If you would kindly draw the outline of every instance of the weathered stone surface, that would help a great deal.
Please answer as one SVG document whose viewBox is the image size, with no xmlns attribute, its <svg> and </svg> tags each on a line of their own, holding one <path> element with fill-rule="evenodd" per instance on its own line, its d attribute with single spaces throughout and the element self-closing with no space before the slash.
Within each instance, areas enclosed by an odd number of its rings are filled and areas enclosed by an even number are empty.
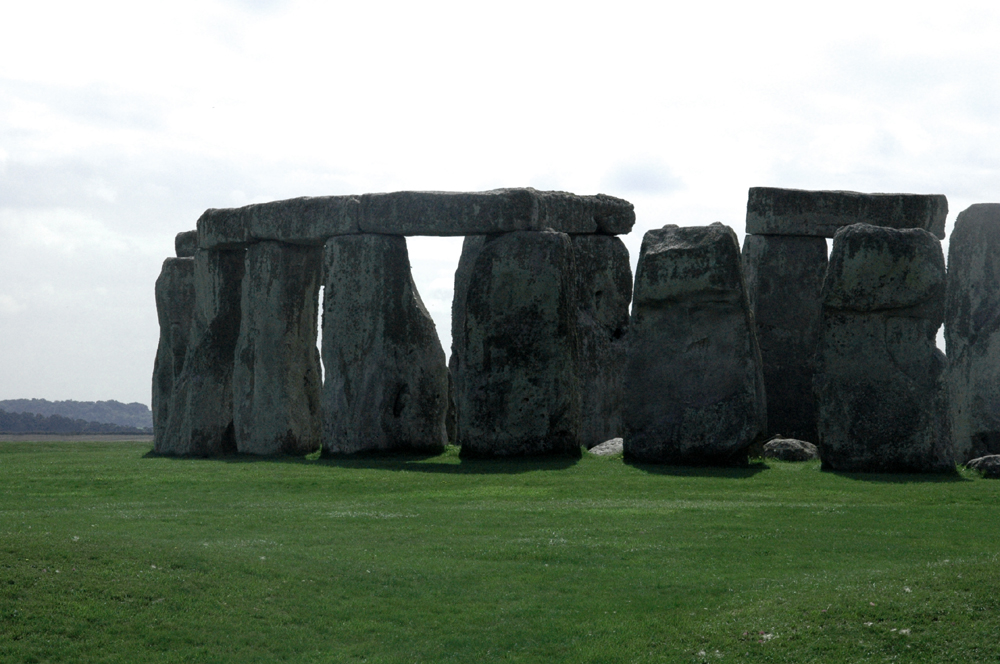
<svg viewBox="0 0 1000 664">
<path fill-rule="evenodd" d="M 472 267 L 465 303 L 465 323 L 459 331 L 458 346 L 465 349 L 455 383 L 458 418 L 458 438 L 463 456 L 505 457 L 556 454 L 579 456 L 580 396 L 576 370 L 578 348 L 575 267 L 572 242 L 567 234 L 552 232 L 513 232 L 486 239 Z"/>
<path fill-rule="evenodd" d="M 625 458 L 638 461 L 686 464 L 725 464 L 746 462 L 748 449 L 766 429 L 766 407 L 760 358 L 741 267 L 738 241 L 732 229 L 717 223 L 704 227 L 679 228 L 673 225 L 645 233 L 636 274 L 631 324 L 629 358 L 625 380 L 624 441 Z"/>
<path fill-rule="evenodd" d="M 809 442 L 790 438 L 775 438 L 764 444 L 763 449 L 764 457 L 785 461 L 799 462 L 813 460 L 819 458 L 817 446 Z"/>
<path fill-rule="evenodd" d="M 822 286 L 827 267 L 826 239 L 819 237 L 746 235 L 742 252 L 742 260 L 749 300 L 754 316 L 763 365 L 763 373 L 767 399 L 767 420 L 770 431 L 781 431 L 796 439 L 817 441 L 816 407 L 812 386 L 822 325 Z"/>
<path fill-rule="evenodd" d="M 191 324 L 194 313 L 194 259 L 178 257 L 165 259 L 155 286 L 155 297 L 160 333 L 157 351 L 154 363 L 152 385 L 152 410 L 154 433 L 154 450 L 160 453 L 169 446 L 165 437 L 167 423 L 173 403 L 174 390 L 182 371 L 191 335 Z"/>
<path fill-rule="evenodd" d="M 984 478 L 995 479 L 1000 479 L 1000 455 L 994 454 L 980 457 L 970 460 L 964 465 L 981 473 Z"/>
<path fill-rule="evenodd" d="M 945 357 L 935 346 L 936 333 L 942 321 L 944 298 L 944 260 L 939 241 L 925 230 L 898 230 L 859 224 L 844 228 L 836 234 L 824 287 L 824 324 L 820 358 L 821 370 L 814 382 L 818 405 L 819 448 L 824 469 L 861 472 L 940 472 L 953 469 L 952 448 L 947 427 L 947 398 L 944 380 Z"/>
<path fill-rule="evenodd" d="M 448 400 L 448 371 L 433 321 L 423 304 L 411 276 L 405 237 L 365 234 L 330 238 L 325 245 L 324 309 L 323 320 L 323 357 L 326 373 L 323 394 L 323 453 L 344 454 L 374 451 L 398 451 L 441 452 L 447 441 L 445 422 Z"/>
<path fill-rule="evenodd" d="M 175 237 L 175 252 L 177 257 L 189 257 L 193 258 L 197 249 L 197 230 L 178 233 Z"/>
<path fill-rule="evenodd" d="M 360 200 L 355 196 L 325 196 L 321 197 L 302 197 L 250 205 L 237 208 L 207 210 L 198 221 L 198 242 L 200 247 L 206 249 L 233 248 L 260 241 L 278 241 L 291 244 L 322 245 L 328 237 L 359 232 Z"/>
<path fill-rule="evenodd" d="M 622 434 L 623 379 L 627 360 L 629 312 L 632 290 L 632 276 L 627 249 L 619 238 L 605 235 L 572 235 L 577 283 L 577 320 L 579 343 L 578 369 L 581 397 L 580 443 L 589 448 Z"/>
<path fill-rule="evenodd" d="M 846 191 L 814 191 L 765 187 L 756 187 L 749 190 L 745 231 L 750 234 L 771 235 L 797 235 L 833 237 L 839 228 L 856 223 L 863 223 L 894 228 L 919 228 L 930 232 L 943 240 L 948 206 L 946 197 L 942 195 L 894 194 L 869 194 Z"/>
<path fill-rule="evenodd" d="M 599 456 L 612 456 L 623 452 L 623 438 L 613 438 L 589 448 L 589 453 Z"/>
<path fill-rule="evenodd" d="M 236 353 L 233 380 L 235 436 L 238 450 L 242 453 L 262 455 L 311 453 L 321 447 L 321 371 L 316 343 L 318 299 L 322 258 L 322 248 L 263 241 L 252 245 L 247 249 L 241 298 L 242 318 Z"/>
<path fill-rule="evenodd" d="M 233 377 L 234 356 L 241 320 L 241 286 L 244 270 L 244 250 L 209 251 L 197 249 L 194 259 L 194 314 L 190 343 L 181 375 L 176 384 L 173 404 L 166 428 L 166 443 L 155 450 L 161 453 L 185 456 L 216 456 L 236 452 L 233 423 Z"/>
<path fill-rule="evenodd" d="M 977 204 L 959 214 L 949 245 L 945 324 L 945 335 L 949 365 L 948 379 L 951 432 L 957 461 L 962 462 L 974 457 L 1000 453 L 1000 204 Z"/>
<path fill-rule="evenodd" d="M 449 410 L 447 418 L 449 440 L 453 445 L 458 443 L 458 402 L 455 396 L 461 388 L 459 386 L 463 376 L 462 365 L 466 350 L 464 343 L 466 336 L 465 324 L 466 320 L 466 303 L 469 285 L 477 259 L 486 241 L 486 235 L 469 235 L 464 240 L 461 256 L 455 273 L 451 323 L 452 351 L 449 360 Z"/>
<path fill-rule="evenodd" d="M 362 232 L 390 234 L 444 236 L 486 234 L 524 230 L 552 230 L 568 233 L 589 233 L 600 232 L 610 234 L 628 232 L 634 223 L 635 216 L 632 203 L 606 195 L 580 196 L 564 192 L 538 191 L 527 187 L 477 192 L 421 192 L 409 191 L 362 195 Z"/>
</svg>

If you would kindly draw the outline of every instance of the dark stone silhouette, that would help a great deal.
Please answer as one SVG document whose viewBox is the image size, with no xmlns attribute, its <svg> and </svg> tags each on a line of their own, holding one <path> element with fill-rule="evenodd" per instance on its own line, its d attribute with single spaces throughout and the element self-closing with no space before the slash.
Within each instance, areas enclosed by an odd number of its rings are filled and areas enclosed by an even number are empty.
<svg viewBox="0 0 1000 664">
<path fill-rule="evenodd" d="M 159 451 L 168 445 L 164 439 L 167 423 L 174 406 L 174 392 L 181 375 L 191 338 L 195 298 L 195 274 L 193 258 L 178 257 L 165 259 L 155 286 L 155 297 L 160 333 L 156 356 L 154 362 L 151 394 L 154 434 L 154 447 Z"/>
<path fill-rule="evenodd" d="M 1000 204 L 978 204 L 970 207 L 958 215 L 949 245 L 945 324 L 945 335 L 949 368 L 950 424 L 957 462 L 964 462 L 971 458 L 1000 453 Z"/>
<path fill-rule="evenodd" d="M 824 287 L 824 320 L 821 354 L 822 373 L 816 376 L 815 386 L 818 405 L 819 450 L 825 470 L 876 472 L 940 472 L 953 469 L 952 447 L 947 428 L 947 397 L 944 381 L 945 357 L 935 346 L 935 337 L 943 317 L 945 274 L 944 259 L 938 238 L 923 230 L 899 230 L 859 224 L 840 229 L 835 237 Z"/>
<path fill-rule="evenodd" d="M 732 229 L 717 223 L 704 227 L 667 226 L 645 233 L 637 269 L 630 331 L 629 360 L 625 379 L 624 458 L 636 461 L 696 465 L 745 464 L 749 448 L 766 430 L 766 407 L 760 358 L 741 267 L 738 241 Z"/>
<path fill-rule="evenodd" d="M 445 424 L 448 402 L 448 370 L 434 324 L 422 302 L 411 276 L 405 237 L 367 234 L 331 238 L 325 246 L 324 267 L 323 361 L 326 371 L 323 393 L 323 452 L 341 454 L 374 451 L 398 451 L 441 452 L 448 439 Z"/>
</svg>

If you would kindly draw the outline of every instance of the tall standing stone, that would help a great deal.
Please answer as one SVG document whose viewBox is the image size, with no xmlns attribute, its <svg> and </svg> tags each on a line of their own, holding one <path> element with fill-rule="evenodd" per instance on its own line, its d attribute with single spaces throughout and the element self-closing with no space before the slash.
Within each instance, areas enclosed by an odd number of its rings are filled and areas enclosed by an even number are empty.
<svg viewBox="0 0 1000 664">
<path fill-rule="evenodd" d="M 578 369 L 581 398 L 580 441 L 587 449 L 622 435 L 623 382 L 627 358 L 629 309 L 632 293 L 632 276 L 628 252 L 623 242 L 616 237 L 601 235 L 576 235 L 572 237 L 576 269 L 577 293 L 577 321 L 579 342 Z"/>
<path fill-rule="evenodd" d="M 463 457 L 501 457 L 557 454 L 579 456 L 580 399 L 577 365 L 578 352 L 575 267 L 572 242 L 566 233 L 522 231 L 489 237 L 484 243 L 471 270 L 465 305 L 465 321 L 457 343 L 464 349 L 460 380 L 456 382 L 458 437 Z"/>
<path fill-rule="evenodd" d="M 455 396 L 461 389 L 460 384 L 463 377 L 462 365 L 466 350 L 464 345 L 466 316 L 466 303 L 469 285 L 477 259 L 487 239 L 486 235 L 469 235 L 464 238 L 463 246 L 458 265 L 455 273 L 451 322 L 452 351 L 449 360 L 449 410 L 446 421 L 450 443 L 457 444 L 458 438 L 458 401 Z"/>
<path fill-rule="evenodd" d="M 717 465 L 746 462 L 749 448 L 766 429 L 766 407 L 760 359 L 741 266 L 738 240 L 731 229 L 716 222 L 710 226 L 681 228 L 672 225 L 645 233 L 636 274 L 630 337 L 629 360 L 625 379 L 624 448 L 625 458 L 644 462 Z"/>
<path fill-rule="evenodd" d="M 155 286 L 155 299 L 160 332 L 158 347 L 154 363 L 151 398 L 154 434 L 154 450 L 159 453 L 172 446 L 166 436 L 169 417 L 174 405 L 174 392 L 184 366 L 184 362 L 191 336 L 191 327 L 195 307 L 194 260 L 189 257 L 165 259 Z"/>
<path fill-rule="evenodd" d="M 949 365 L 950 424 L 956 459 L 959 463 L 982 456 L 1000 453 L 1000 204 L 978 204 L 970 207 L 958 215 L 949 245 L 945 324 L 945 335 Z"/>
<path fill-rule="evenodd" d="M 938 239 L 922 229 L 902 230 L 859 224 L 840 229 L 835 237 L 824 287 L 824 316 L 820 372 L 815 381 L 818 410 L 819 449 L 824 469 L 860 472 L 942 472 L 953 468 L 952 446 L 948 434 L 944 355 L 936 348 L 935 339 L 943 317 L 945 278 L 944 259 Z"/>
<path fill-rule="evenodd" d="M 176 385 L 172 409 L 166 427 L 168 443 L 155 450 L 161 453 L 184 456 L 217 456 L 236 452 L 234 435 L 232 383 L 235 347 L 240 328 L 241 310 L 240 302 L 245 249 L 210 251 L 199 249 L 194 254 L 194 319 L 183 371 Z"/>
<path fill-rule="evenodd" d="M 816 406 L 812 386 L 822 325 L 822 288 L 827 266 L 827 247 L 825 238 L 805 236 L 747 235 L 744 241 L 742 260 L 750 305 L 753 312 L 763 365 L 763 374 L 768 406 L 767 419 L 769 430 L 791 438 L 814 442 L 818 439 L 816 424 Z"/>
<path fill-rule="evenodd" d="M 316 345 L 318 300 L 322 257 L 322 249 L 318 247 L 286 244 L 273 241 L 261 241 L 247 248 L 241 299 L 242 319 L 235 357 L 233 381 L 235 438 L 239 452 L 260 455 L 289 454 L 306 454 L 319 449 L 321 444 L 321 373 L 319 355 Z"/>
<path fill-rule="evenodd" d="M 323 452 L 339 454 L 373 451 L 398 451 L 441 452 L 447 441 L 445 421 L 448 404 L 448 371 L 433 321 L 423 304 L 412 279 L 405 238 L 398 236 L 366 234 L 330 238 L 325 247 L 324 266 L 323 359 L 326 372 L 323 393 Z"/>
</svg>

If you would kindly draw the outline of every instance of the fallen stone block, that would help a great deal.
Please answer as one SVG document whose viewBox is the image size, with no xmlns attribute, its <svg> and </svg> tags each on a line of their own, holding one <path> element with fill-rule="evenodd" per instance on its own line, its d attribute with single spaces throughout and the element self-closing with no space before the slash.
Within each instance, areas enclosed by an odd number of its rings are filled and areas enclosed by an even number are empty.
<svg viewBox="0 0 1000 664">
<path fill-rule="evenodd" d="M 942 472 L 953 469 L 952 447 L 948 431 L 944 355 L 936 348 L 935 339 L 943 317 L 945 268 L 939 240 L 923 229 L 899 230 L 860 224 L 844 228 L 836 234 L 824 288 L 824 322 L 820 361 L 821 369 L 814 382 L 818 406 L 818 445 L 824 469 L 855 472 Z"/>
<path fill-rule="evenodd" d="M 899 229 L 914 228 L 923 229 L 942 239 L 948 210 L 947 198 L 942 195 L 892 194 L 869 194 L 847 191 L 814 191 L 765 187 L 754 187 L 749 190 L 746 223 L 746 233 L 762 235 L 796 235 L 833 237 L 839 228 L 856 223 L 862 223 Z"/>
<path fill-rule="evenodd" d="M 323 394 L 323 451 L 330 454 L 399 451 L 435 453 L 443 451 L 447 438 L 445 419 L 448 405 L 448 369 L 432 318 L 424 306 L 411 277 L 405 237 L 363 234 L 330 238 L 325 245 L 325 277 L 323 327 L 323 357 L 326 373 Z"/>
<path fill-rule="evenodd" d="M 680 228 L 672 225 L 645 233 L 636 274 L 627 372 L 625 377 L 624 458 L 634 461 L 694 465 L 724 465 L 746 463 L 749 448 L 766 431 L 766 406 L 760 358 L 741 267 L 738 241 L 732 229 L 717 223 L 708 226 Z"/>
<path fill-rule="evenodd" d="M 970 460 L 965 465 L 967 467 L 977 471 L 985 478 L 992 479 L 1000 479 L 1000 455 L 994 454 L 980 457 Z"/>
<path fill-rule="evenodd" d="M 819 459 L 818 447 L 810 442 L 789 438 L 774 438 L 763 445 L 763 454 L 765 458 L 771 458 L 783 461 L 800 462 Z"/>
</svg>

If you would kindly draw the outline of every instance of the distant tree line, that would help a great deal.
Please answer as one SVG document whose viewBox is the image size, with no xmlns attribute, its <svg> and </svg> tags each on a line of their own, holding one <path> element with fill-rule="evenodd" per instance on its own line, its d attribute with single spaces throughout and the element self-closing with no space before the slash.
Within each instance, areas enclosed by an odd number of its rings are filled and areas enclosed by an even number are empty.
<svg viewBox="0 0 1000 664">
<path fill-rule="evenodd" d="M 106 401 L 89 402 L 68 400 L 64 401 L 50 401 L 43 399 L 13 399 L 0 402 L 0 409 L 9 413 L 25 413 L 46 416 L 57 415 L 70 420 L 82 420 L 87 423 L 104 423 L 140 429 L 152 429 L 152 415 L 150 409 L 143 403 L 122 403 L 114 400 Z"/>
<path fill-rule="evenodd" d="M 10 413 L 0 409 L 0 433 L 77 434 L 151 434 L 151 429 L 124 426 L 108 423 L 89 422 L 84 420 L 68 418 L 60 415 L 43 416 L 39 414 L 25 413 Z"/>
</svg>

